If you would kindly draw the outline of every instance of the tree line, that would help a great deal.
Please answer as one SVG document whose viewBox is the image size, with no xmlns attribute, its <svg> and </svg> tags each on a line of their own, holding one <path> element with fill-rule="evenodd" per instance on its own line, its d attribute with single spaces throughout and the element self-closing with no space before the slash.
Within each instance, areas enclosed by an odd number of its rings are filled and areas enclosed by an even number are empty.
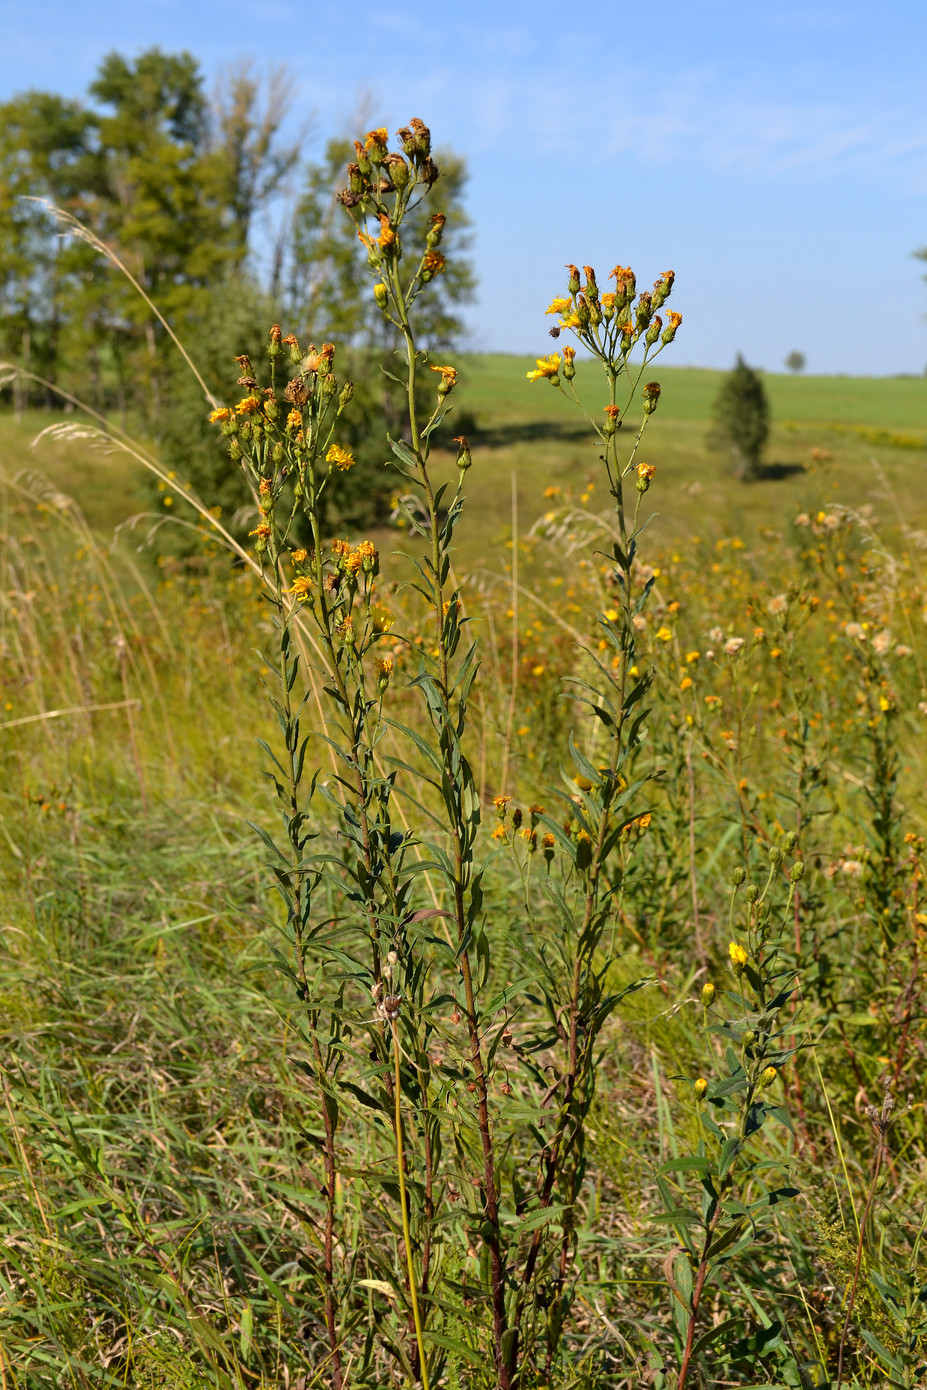
<svg viewBox="0 0 927 1390">
<path fill-rule="evenodd" d="M 347 507 L 370 504 L 375 413 L 393 409 L 377 366 L 392 348 L 368 295 L 364 253 L 335 197 L 354 147 L 348 139 L 330 139 L 320 158 L 308 159 L 310 128 L 293 128 L 295 98 L 292 81 L 282 68 L 260 77 L 246 61 L 224 72 L 210 92 L 196 57 L 154 48 L 131 60 L 114 51 L 103 58 L 83 100 L 30 90 L 0 105 L 0 351 L 38 379 L 20 386 L 22 404 L 58 406 L 64 391 L 152 437 L 165 459 L 229 510 L 240 500 L 238 482 L 227 477 L 205 422 L 204 398 L 130 275 L 183 340 L 211 390 L 223 395 L 231 356 L 264 343 L 270 322 L 284 321 L 307 342 L 331 339 L 348 349 L 359 390 L 354 442 L 361 463 Z M 462 330 L 460 308 L 472 295 L 475 277 L 462 251 L 469 227 L 461 203 L 466 174 L 462 159 L 443 153 L 441 185 L 452 271 L 431 285 L 423 340 L 430 349 L 451 350 Z M 109 249 L 111 260 L 92 244 L 93 237 Z"/>
</svg>

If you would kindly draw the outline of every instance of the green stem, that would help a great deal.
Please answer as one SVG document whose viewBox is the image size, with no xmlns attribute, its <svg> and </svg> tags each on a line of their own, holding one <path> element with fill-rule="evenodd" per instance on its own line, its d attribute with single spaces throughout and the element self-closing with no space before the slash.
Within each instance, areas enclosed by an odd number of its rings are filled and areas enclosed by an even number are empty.
<svg viewBox="0 0 927 1390">
<path fill-rule="evenodd" d="M 394 1054 L 395 1130 L 399 1188 L 404 1242 L 410 1294 L 418 1353 L 420 1374 L 423 1390 L 429 1390 L 429 1384 L 422 1323 L 418 1299 L 407 1201 L 404 1166 L 405 1162 L 402 1132 L 400 1050 L 397 1021 L 393 1019 L 391 1027 Z"/>
</svg>

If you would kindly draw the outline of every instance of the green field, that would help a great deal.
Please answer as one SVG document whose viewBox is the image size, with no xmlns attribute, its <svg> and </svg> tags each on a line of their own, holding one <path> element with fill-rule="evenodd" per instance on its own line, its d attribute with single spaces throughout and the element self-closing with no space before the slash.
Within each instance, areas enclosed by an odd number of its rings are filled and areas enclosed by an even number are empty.
<svg viewBox="0 0 927 1390">
<path fill-rule="evenodd" d="M 649 424 L 640 456 L 656 464 L 668 489 L 662 493 L 655 533 L 666 543 L 695 534 L 733 535 L 759 524 L 787 527 L 797 510 L 817 509 L 839 492 L 842 503 L 852 506 L 870 503 L 887 518 L 897 511 L 913 526 L 927 517 L 927 497 L 919 483 L 927 460 L 927 378 L 803 377 L 776 375 L 765 377 L 773 427 L 766 458 L 771 476 L 749 487 L 734 483 L 721 459 L 705 448 L 705 431 L 722 373 L 705 369 L 665 367 L 659 361 L 652 370 L 664 387 L 659 409 Z M 534 361 L 500 354 L 462 358 L 460 386 L 453 399 L 457 418 L 473 431 L 476 462 L 469 479 L 472 505 L 479 510 L 482 545 L 498 548 L 510 531 L 514 480 L 520 529 L 524 531 L 549 507 L 542 494 L 549 486 L 570 487 L 577 498 L 597 472 L 597 454 L 580 411 L 545 382 L 528 383 L 526 376 Z M 106 455 L 79 443 L 28 445 L 49 422 L 48 414 L 32 411 L 18 427 L 6 415 L 0 445 L 0 464 L 8 477 L 23 469 L 39 470 L 76 499 L 94 527 L 107 532 L 150 504 L 141 496 L 139 467 L 118 454 Z M 596 368 L 581 366 L 576 382 L 591 404 L 596 399 Z M 472 539 L 462 543 L 468 560 L 474 560 Z M 824 450 L 831 457 L 815 462 L 812 449 Z M 633 413 L 624 430 L 629 436 L 635 427 Z"/>
</svg>

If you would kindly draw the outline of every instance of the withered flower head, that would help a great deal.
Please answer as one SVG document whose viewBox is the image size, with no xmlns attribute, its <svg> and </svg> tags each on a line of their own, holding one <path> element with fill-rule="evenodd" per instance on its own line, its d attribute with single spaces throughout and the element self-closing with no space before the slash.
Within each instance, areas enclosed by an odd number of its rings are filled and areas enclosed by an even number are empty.
<svg viewBox="0 0 927 1390">
<path fill-rule="evenodd" d="M 304 405 L 309 398 L 310 391 L 302 377 L 298 376 L 290 380 L 284 389 L 284 396 L 287 401 L 295 405 Z"/>
</svg>

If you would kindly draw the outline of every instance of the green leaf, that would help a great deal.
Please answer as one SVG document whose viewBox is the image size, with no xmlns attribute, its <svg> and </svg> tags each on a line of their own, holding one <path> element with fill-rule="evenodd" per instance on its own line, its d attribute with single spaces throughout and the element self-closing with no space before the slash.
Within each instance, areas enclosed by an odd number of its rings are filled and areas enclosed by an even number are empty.
<svg viewBox="0 0 927 1390">
<path fill-rule="evenodd" d="M 695 1342 L 693 1348 L 693 1356 L 700 1354 L 704 1349 L 730 1332 L 741 1324 L 742 1319 L 734 1317 L 725 1320 L 703 1333 Z"/>
<path fill-rule="evenodd" d="M 723 1179 L 736 1159 L 743 1149 L 743 1143 L 739 1137 L 733 1136 L 725 1141 L 720 1154 L 718 1166 L 718 1177 Z"/>
<path fill-rule="evenodd" d="M 705 1156 L 684 1156 L 676 1159 L 672 1159 L 662 1164 L 658 1171 L 662 1173 L 677 1171 L 696 1171 L 705 1173 L 711 1171 L 713 1167 L 711 1160 Z"/>
<path fill-rule="evenodd" d="M 862 1337 L 879 1358 L 882 1364 L 900 1375 L 904 1375 L 904 1366 L 883 1344 L 871 1331 L 860 1325 L 859 1332 Z"/>
</svg>

